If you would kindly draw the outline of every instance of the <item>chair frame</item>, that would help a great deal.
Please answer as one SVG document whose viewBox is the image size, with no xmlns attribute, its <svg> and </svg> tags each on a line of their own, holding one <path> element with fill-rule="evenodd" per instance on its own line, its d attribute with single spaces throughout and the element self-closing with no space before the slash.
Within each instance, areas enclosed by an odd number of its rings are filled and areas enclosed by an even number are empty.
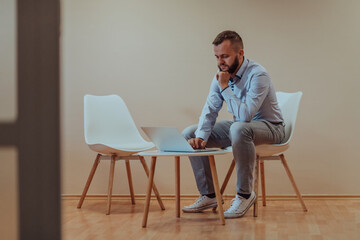
<svg viewBox="0 0 360 240">
<path fill-rule="evenodd" d="M 84 129 L 85 141 L 92 151 L 98 152 L 96 157 L 77 206 L 77 208 L 81 208 L 97 168 L 101 160 L 111 160 L 108 184 L 107 203 L 106 215 L 110 214 L 115 164 L 117 160 L 124 160 L 126 168 L 131 199 L 132 204 L 135 204 L 135 199 L 130 166 L 130 160 L 140 160 L 148 178 L 149 176 L 149 169 L 143 157 L 137 155 L 140 151 L 148 150 L 154 147 L 153 143 L 145 141 L 140 134 L 123 99 L 117 95 L 113 94 L 104 96 L 84 95 Z M 155 184 L 152 185 L 153 189 L 161 209 L 165 209 Z M 106 124 L 102 123 L 102 117 L 113 112 L 112 108 L 117 109 L 117 113 L 112 118 L 108 118 Z M 138 147 L 125 147 L 121 145 L 122 142 L 129 143 L 129 141 Z M 127 134 L 131 135 L 131 139 L 127 138 Z M 120 133 L 126 128 L 124 134 Z M 105 130 L 105 136 L 101 134 Z M 103 107 L 111 105 L 110 108 Z"/>
<path fill-rule="evenodd" d="M 268 144 L 260 145 L 256 146 L 256 156 L 254 174 L 254 190 L 257 198 L 258 197 L 259 175 L 261 179 L 262 203 L 266 207 L 265 173 L 264 162 L 266 160 L 280 160 L 288 176 L 302 207 L 303 211 L 306 213 L 307 209 L 301 195 L 299 190 L 296 184 L 293 176 L 290 170 L 284 155 L 283 152 L 289 148 L 289 143 L 292 137 L 294 130 L 298 108 L 302 94 L 302 92 L 289 93 L 281 92 L 276 92 L 278 98 L 284 96 L 284 94 L 289 95 L 296 97 L 296 102 L 292 109 L 297 109 L 291 116 L 289 121 L 291 128 L 286 142 L 281 144 Z M 223 194 L 230 178 L 235 167 L 235 163 L 234 159 L 233 159 L 226 176 L 221 188 L 221 194 Z M 254 204 L 254 217 L 258 216 L 258 198 Z M 287 109 L 290 107 L 287 105 Z"/>
<path fill-rule="evenodd" d="M 127 173 L 128 180 L 131 199 L 132 204 L 135 204 L 135 198 L 133 186 L 132 182 L 132 178 L 130 164 L 130 160 L 140 160 L 143 167 L 148 178 L 149 176 L 149 169 L 144 157 L 135 155 L 131 156 L 118 156 L 115 154 L 111 155 L 111 156 L 98 153 L 96 157 L 88 178 L 86 183 L 82 194 L 77 206 L 77 208 L 81 208 L 93 178 L 93 177 L 100 162 L 100 160 L 110 160 L 111 162 L 110 169 L 108 186 L 107 201 L 107 206 L 106 215 L 110 214 L 113 183 L 114 176 L 115 164 L 117 160 L 125 160 L 126 169 Z M 165 210 L 165 208 L 159 193 L 155 184 L 155 182 L 152 187 L 158 202 L 161 210 Z"/>
<path fill-rule="evenodd" d="M 257 199 L 258 197 L 259 176 L 260 174 L 261 181 L 262 203 L 263 206 L 266 206 L 266 200 L 265 177 L 265 173 L 264 160 L 281 160 L 283 166 L 287 174 L 296 194 L 304 212 L 308 211 L 301 194 L 297 186 L 294 178 L 291 172 L 283 153 L 282 153 L 278 155 L 268 156 L 261 156 L 257 155 L 256 159 L 256 163 L 254 173 L 254 189 Z M 221 188 L 220 193 L 223 194 L 225 190 L 229 180 L 235 167 L 235 162 L 233 159 L 232 161 L 225 178 Z M 258 216 L 258 198 L 254 204 L 253 212 L 253 216 L 256 217 Z"/>
</svg>

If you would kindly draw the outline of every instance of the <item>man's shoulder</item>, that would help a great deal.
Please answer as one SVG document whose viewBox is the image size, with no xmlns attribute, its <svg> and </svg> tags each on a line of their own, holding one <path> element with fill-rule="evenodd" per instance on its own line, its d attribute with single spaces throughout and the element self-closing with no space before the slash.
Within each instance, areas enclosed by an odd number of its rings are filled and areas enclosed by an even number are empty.
<svg viewBox="0 0 360 240">
<path fill-rule="evenodd" d="M 247 60 L 249 60 L 247 68 L 253 70 L 253 71 L 266 72 L 267 74 L 267 71 L 262 65 L 257 62 L 250 59 Z"/>
<path fill-rule="evenodd" d="M 267 71 L 262 65 L 255 61 L 248 59 L 249 62 L 248 63 L 246 71 L 248 75 L 255 76 L 259 76 L 264 75 L 269 76 Z"/>
</svg>

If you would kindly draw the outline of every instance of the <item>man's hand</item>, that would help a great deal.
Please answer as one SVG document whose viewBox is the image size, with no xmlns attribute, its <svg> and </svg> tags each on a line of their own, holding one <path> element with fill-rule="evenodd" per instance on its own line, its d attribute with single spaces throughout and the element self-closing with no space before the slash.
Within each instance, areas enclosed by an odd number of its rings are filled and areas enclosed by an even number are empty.
<svg viewBox="0 0 360 240">
<path fill-rule="evenodd" d="M 200 138 L 192 138 L 188 140 L 188 143 L 195 149 L 200 149 L 198 148 L 202 149 L 205 148 L 207 142 Z"/>
<path fill-rule="evenodd" d="M 217 80 L 221 89 L 222 90 L 227 87 L 228 87 L 228 83 L 231 76 L 232 75 L 228 72 L 218 72 L 216 75 Z"/>
</svg>

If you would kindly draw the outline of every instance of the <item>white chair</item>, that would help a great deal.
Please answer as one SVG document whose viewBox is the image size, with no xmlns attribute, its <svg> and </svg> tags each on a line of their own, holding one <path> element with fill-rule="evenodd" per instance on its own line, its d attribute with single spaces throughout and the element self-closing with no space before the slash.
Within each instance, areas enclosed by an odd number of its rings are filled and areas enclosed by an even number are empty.
<svg viewBox="0 0 360 240">
<path fill-rule="evenodd" d="M 133 154 L 153 148 L 154 144 L 144 140 L 138 131 L 125 103 L 119 96 L 115 95 L 102 96 L 84 95 L 84 127 L 85 141 L 92 150 L 98 153 L 92 168 L 80 199 L 77 208 L 81 208 L 82 205 L 100 160 L 111 160 L 108 188 L 107 210 L 106 215 L 110 214 L 112 190 L 115 164 L 116 160 L 125 160 L 132 204 L 135 204 L 134 192 L 132 184 L 132 180 L 129 160 L 140 160 L 147 176 L 149 176 L 149 170 L 144 158 Z M 158 191 L 154 183 L 153 189 L 162 210 L 165 210 Z"/>
<path fill-rule="evenodd" d="M 265 177 L 264 164 L 264 160 L 281 160 L 287 174 L 299 200 L 304 211 L 305 211 L 306 213 L 307 209 L 300 193 L 296 185 L 295 181 L 289 168 L 287 162 L 283 153 L 288 149 L 290 145 L 290 141 L 293 135 L 294 129 L 302 92 L 289 93 L 281 92 L 276 93 L 277 98 L 285 123 L 285 138 L 284 143 L 278 144 L 270 144 L 260 145 L 256 146 L 256 157 L 257 155 L 254 181 L 254 188 L 257 197 L 258 195 L 258 186 L 259 164 L 260 166 L 261 179 L 262 191 L 262 198 L 263 206 L 266 206 Z M 234 160 L 233 160 L 224 181 L 220 191 L 222 195 L 223 194 L 233 171 L 235 164 Z M 257 200 L 254 205 L 254 217 L 256 217 L 258 213 L 258 205 Z"/>
</svg>

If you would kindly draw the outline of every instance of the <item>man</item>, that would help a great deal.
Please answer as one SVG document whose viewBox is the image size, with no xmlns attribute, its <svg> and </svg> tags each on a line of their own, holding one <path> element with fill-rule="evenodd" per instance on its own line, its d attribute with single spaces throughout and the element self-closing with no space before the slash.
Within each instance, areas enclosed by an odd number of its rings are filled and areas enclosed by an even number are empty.
<svg viewBox="0 0 360 240">
<path fill-rule="evenodd" d="M 224 212 L 225 218 L 233 218 L 242 217 L 256 200 L 256 196 L 252 188 L 254 166 L 256 158 L 255 145 L 281 143 L 285 136 L 283 118 L 277 102 L 276 95 L 271 79 L 265 69 L 257 63 L 244 57 L 243 43 L 241 38 L 235 31 L 225 31 L 218 34 L 213 43 L 213 47 L 219 70 L 213 78 L 208 96 L 197 125 L 191 126 L 184 130 L 183 134 L 193 148 L 218 147 L 222 148 L 232 146 L 237 175 L 237 193 L 229 209 Z M 201 195 L 193 205 L 183 207 L 183 212 L 199 212 L 217 206 L 208 157 L 190 157 L 191 164 L 193 169 L 198 189 Z M 215 122 L 224 101 L 227 105 L 227 109 L 233 116 L 234 121 L 223 121 Z"/>
</svg>

